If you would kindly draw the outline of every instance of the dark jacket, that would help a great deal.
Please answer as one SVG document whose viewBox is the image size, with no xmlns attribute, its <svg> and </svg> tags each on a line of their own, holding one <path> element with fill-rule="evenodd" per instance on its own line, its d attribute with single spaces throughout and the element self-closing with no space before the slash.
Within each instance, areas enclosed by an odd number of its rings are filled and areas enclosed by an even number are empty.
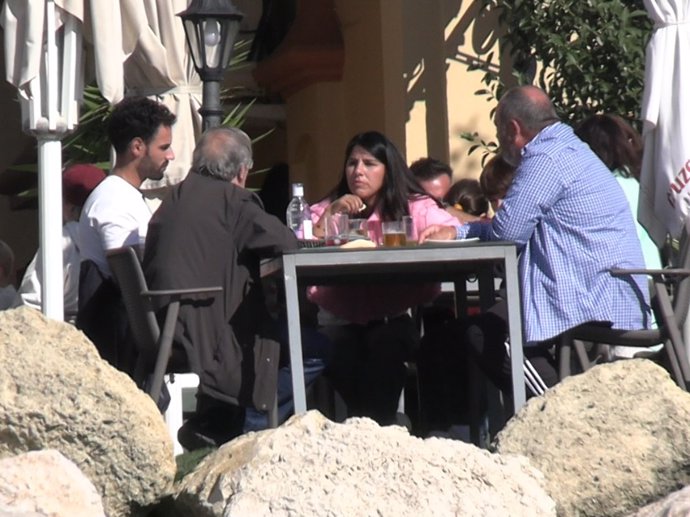
<svg viewBox="0 0 690 517">
<path fill-rule="evenodd" d="M 186 179 L 174 187 L 153 216 L 148 229 L 143 266 L 149 289 L 161 289 L 223 286 L 223 293 L 212 297 L 200 296 L 182 301 L 175 336 L 175 343 L 184 347 L 192 370 L 200 375 L 200 391 L 208 396 L 243 406 L 253 405 L 258 409 L 267 410 L 274 398 L 279 354 L 274 325 L 266 308 L 260 275 L 260 260 L 297 246 L 293 233 L 275 217 L 265 212 L 258 197 L 249 191 L 222 180 L 190 173 Z"/>
</svg>

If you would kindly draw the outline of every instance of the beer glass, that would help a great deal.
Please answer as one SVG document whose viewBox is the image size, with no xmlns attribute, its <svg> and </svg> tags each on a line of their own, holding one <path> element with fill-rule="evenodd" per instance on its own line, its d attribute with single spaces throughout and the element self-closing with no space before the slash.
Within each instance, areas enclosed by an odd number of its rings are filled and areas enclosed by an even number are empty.
<svg viewBox="0 0 690 517">
<path fill-rule="evenodd" d="M 382 221 L 383 245 L 389 247 L 397 247 L 406 246 L 407 241 L 406 236 L 405 226 L 403 221 L 399 220 L 399 221 Z"/>
</svg>

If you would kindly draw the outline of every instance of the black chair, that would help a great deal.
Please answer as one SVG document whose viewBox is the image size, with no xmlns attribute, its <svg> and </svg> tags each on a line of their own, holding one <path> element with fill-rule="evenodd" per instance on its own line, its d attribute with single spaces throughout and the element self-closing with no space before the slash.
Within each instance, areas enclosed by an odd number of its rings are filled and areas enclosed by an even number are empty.
<svg viewBox="0 0 690 517">
<path fill-rule="evenodd" d="M 218 286 L 198 288 L 161 290 L 152 291 L 148 289 L 139 258 L 135 249 L 130 246 L 110 250 L 107 254 L 108 263 L 120 288 L 127 315 L 131 334 L 136 344 L 139 354 L 136 371 L 135 382 L 150 377 L 150 381 L 146 385 L 146 392 L 157 402 L 160 396 L 165 376 L 172 351 L 172 344 L 174 331 L 179 312 L 180 300 L 186 296 L 204 294 L 211 296 L 222 292 L 223 288 Z M 162 332 L 161 332 L 152 301 L 156 298 L 168 299 L 168 303 Z M 275 428 L 278 424 L 277 396 L 268 413 L 269 426 Z"/>
<path fill-rule="evenodd" d="M 652 279 L 653 287 L 652 295 L 656 308 L 657 328 L 646 330 L 620 330 L 597 324 L 583 324 L 563 335 L 560 345 L 561 353 L 561 378 L 570 374 L 567 358 L 573 346 L 580 341 L 635 347 L 648 347 L 663 343 L 671 374 L 678 385 L 686 391 L 690 382 L 690 367 L 688 363 L 687 350 L 683 337 L 683 330 L 690 306 L 690 255 L 687 251 L 687 246 L 683 245 L 680 259 L 682 267 L 656 270 L 636 269 L 613 269 L 609 272 L 615 276 L 624 276 L 638 274 L 648 275 Z M 582 347 L 577 353 L 584 371 L 589 367 L 586 356 L 582 355 Z"/>
<path fill-rule="evenodd" d="M 110 268 L 120 288 L 128 319 L 130 331 L 138 352 L 135 374 L 135 381 L 139 383 L 145 379 L 149 379 L 146 385 L 146 391 L 155 401 L 159 399 L 172 351 L 173 334 L 178 316 L 181 299 L 185 296 L 203 294 L 213 296 L 222 292 L 223 287 L 211 287 L 152 291 L 148 289 L 138 256 L 133 247 L 123 247 L 108 251 L 107 257 Z M 157 320 L 153 302 L 155 298 L 168 300 L 166 313 L 162 333 Z"/>
</svg>

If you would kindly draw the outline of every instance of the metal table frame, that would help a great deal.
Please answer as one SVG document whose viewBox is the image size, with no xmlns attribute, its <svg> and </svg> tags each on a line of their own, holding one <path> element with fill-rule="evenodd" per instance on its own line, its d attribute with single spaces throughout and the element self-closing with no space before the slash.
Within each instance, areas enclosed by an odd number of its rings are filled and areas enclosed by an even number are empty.
<svg viewBox="0 0 690 517">
<path fill-rule="evenodd" d="M 365 283 L 451 281 L 456 285 L 456 297 L 465 292 L 465 279 L 468 274 L 476 273 L 479 278 L 480 302 L 483 308 L 490 306 L 494 298 L 494 265 L 502 263 L 505 267 L 506 295 L 508 314 L 514 411 L 518 411 L 525 403 L 525 390 L 523 366 L 523 340 L 516 246 L 513 242 L 491 242 L 455 243 L 397 248 L 345 249 L 335 248 L 319 248 L 303 249 L 287 252 L 281 257 L 265 261 L 261 269 L 262 276 L 283 273 L 287 311 L 288 331 L 295 413 L 306 412 L 306 401 L 302 355 L 299 299 L 298 290 L 308 285 L 336 285 L 340 283 Z"/>
</svg>

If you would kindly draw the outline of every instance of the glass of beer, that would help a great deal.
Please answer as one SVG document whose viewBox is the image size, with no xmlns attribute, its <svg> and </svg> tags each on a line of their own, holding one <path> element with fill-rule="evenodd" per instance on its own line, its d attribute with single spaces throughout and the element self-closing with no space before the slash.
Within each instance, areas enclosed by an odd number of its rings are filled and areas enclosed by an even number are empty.
<svg viewBox="0 0 690 517">
<path fill-rule="evenodd" d="M 387 247 L 397 247 L 406 246 L 407 241 L 406 236 L 405 226 L 403 221 L 382 221 L 383 244 Z"/>
</svg>

